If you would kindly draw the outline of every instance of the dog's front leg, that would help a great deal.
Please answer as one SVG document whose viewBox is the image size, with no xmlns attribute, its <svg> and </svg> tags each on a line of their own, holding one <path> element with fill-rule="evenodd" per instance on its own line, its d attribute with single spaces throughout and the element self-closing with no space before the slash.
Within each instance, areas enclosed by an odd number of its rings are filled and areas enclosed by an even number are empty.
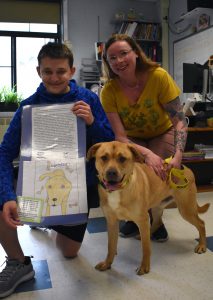
<svg viewBox="0 0 213 300">
<path fill-rule="evenodd" d="M 103 261 L 97 264 L 97 265 L 94 267 L 100 271 L 104 271 L 111 268 L 111 264 L 113 263 L 114 257 L 117 253 L 118 231 L 119 233 L 119 223 L 117 219 L 110 216 L 109 220 L 108 218 L 107 220 L 108 238 L 108 253 L 106 258 L 105 261 Z"/>
<path fill-rule="evenodd" d="M 137 270 L 136 269 L 137 275 L 142 275 L 149 272 L 150 270 L 150 258 L 151 254 L 150 235 L 150 230 L 149 215 L 147 212 L 147 214 L 142 216 L 141 220 L 136 224 L 138 225 L 141 239 L 142 258 L 142 260 L 141 264 Z"/>
</svg>

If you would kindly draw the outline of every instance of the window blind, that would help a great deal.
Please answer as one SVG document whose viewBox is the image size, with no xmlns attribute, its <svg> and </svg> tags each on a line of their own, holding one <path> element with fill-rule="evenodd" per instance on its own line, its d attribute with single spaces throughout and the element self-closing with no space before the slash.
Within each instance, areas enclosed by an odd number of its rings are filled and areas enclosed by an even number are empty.
<svg viewBox="0 0 213 300">
<path fill-rule="evenodd" d="M 40 1 L 8 0 L 0 0 L 0 22 L 7 22 L 36 23 L 61 24 L 61 0 Z"/>
</svg>

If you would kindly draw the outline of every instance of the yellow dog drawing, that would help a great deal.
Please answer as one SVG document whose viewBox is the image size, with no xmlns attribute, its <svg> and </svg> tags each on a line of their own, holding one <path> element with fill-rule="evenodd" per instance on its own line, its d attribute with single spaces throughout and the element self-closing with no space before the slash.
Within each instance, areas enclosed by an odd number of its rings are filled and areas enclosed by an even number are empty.
<svg viewBox="0 0 213 300">
<path fill-rule="evenodd" d="M 45 174 L 40 175 L 39 180 L 41 181 L 45 179 L 46 178 L 48 178 L 45 184 L 45 186 L 47 193 L 47 206 L 45 215 L 50 217 L 51 213 L 51 207 L 60 206 L 61 206 L 61 213 L 62 215 L 66 215 L 67 205 L 68 198 L 72 188 L 72 186 L 71 182 L 67 179 L 63 170 L 62 169 L 58 169 L 51 172 L 43 173 Z"/>
</svg>

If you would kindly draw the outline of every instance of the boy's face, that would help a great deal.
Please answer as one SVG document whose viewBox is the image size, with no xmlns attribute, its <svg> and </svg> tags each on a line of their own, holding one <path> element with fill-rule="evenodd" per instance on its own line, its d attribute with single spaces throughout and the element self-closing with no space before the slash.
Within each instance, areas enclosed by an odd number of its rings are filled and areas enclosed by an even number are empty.
<svg viewBox="0 0 213 300">
<path fill-rule="evenodd" d="M 54 59 L 47 57 L 46 57 L 41 60 L 40 66 L 37 67 L 37 70 L 38 74 L 42 80 L 43 83 L 49 93 L 56 94 L 63 94 L 69 92 L 70 88 L 69 87 L 69 81 L 72 77 L 75 71 L 75 67 L 71 67 L 70 68 L 68 59 Z"/>
</svg>

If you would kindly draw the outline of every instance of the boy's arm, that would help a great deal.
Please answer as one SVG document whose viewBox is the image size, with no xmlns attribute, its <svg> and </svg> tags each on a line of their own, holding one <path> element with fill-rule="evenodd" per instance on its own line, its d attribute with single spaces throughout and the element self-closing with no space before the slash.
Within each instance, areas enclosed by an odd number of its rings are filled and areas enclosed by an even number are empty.
<svg viewBox="0 0 213 300">
<path fill-rule="evenodd" d="M 16 200 L 16 194 L 14 188 L 14 175 L 13 162 L 18 156 L 20 151 L 21 131 L 21 108 L 19 108 L 15 114 L 5 134 L 2 142 L 0 145 L 0 202 L 0 207 L 6 202 L 10 200 Z"/>
<path fill-rule="evenodd" d="M 104 111 L 100 101 L 97 95 L 93 94 L 92 99 L 89 104 L 90 104 L 91 110 L 93 114 L 94 118 L 94 122 L 89 126 L 87 126 L 87 133 L 88 139 L 92 142 L 89 144 L 94 144 L 100 142 L 105 142 L 114 140 L 114 134 L 110 125 L 107 117 Z"/>
</svg>

